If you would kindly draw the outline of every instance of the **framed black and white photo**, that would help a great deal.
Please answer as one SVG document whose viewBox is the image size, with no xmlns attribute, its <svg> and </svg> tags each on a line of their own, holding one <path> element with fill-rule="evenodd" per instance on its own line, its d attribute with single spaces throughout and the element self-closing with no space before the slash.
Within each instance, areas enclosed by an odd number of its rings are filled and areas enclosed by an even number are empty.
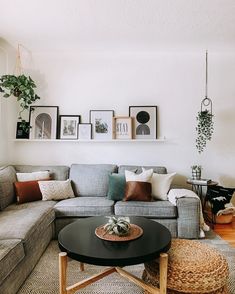
<svg viewBox="0 0 235 294">
<path fill-rule="evenodd" d="M 78 126 L 80 122 L 80 115 L 60 115 L 60 139 L 67 139 L 74 140 L 78 139 Z"/>
<path fill-rule="evenodd" d="M 157 106 L 129 106 L 129 116 L 134 118 L 134 126 L 133 128 L 134 130 L 133 134 L 135 139 L 156 139 L 157 137 Z"/>
<path fill-rule="evenodd" d="M 32 139 L 56 139 L 57 137 L 58 114 L 58 112 L 59 106 L 30 106 L 30 134 L 29 138 Z"/>
<path fill-rule="evenodd" d="M 79 140 L 90 140 L 92 137 L 92 124 L 88 123 L 83 123 L 78 125 L 78 134 Z"/>
<path fill-rule="evenodd" d="M 116 139 L 125 140 L 132 139 L 132 117 L 114 117 L 114 136 L 112 136 Z"/>
<path fill-rule="evenodd" d="M 96 140 L 107 140 L 112 139 L 113 135 L 113 121 L 114 111 L 112 110 L 90 110 L 90 122 L 92 125 L 92 138 Z"/>
</svg>

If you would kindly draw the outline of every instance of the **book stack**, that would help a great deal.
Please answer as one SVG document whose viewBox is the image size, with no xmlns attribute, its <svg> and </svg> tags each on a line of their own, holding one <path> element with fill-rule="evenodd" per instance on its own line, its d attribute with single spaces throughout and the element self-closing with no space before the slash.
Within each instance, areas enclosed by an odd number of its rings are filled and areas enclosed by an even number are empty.
<svg viewBox="0 0 235 294">
<path fill-rule="evenodd" d="M 198 179 L 198 180 L 190 178 L 190 179 L 187 180 L 188 183 L 195 185 L 206 185 L 210 183 L 211 181 L 211 179 Z"/>
</svg>

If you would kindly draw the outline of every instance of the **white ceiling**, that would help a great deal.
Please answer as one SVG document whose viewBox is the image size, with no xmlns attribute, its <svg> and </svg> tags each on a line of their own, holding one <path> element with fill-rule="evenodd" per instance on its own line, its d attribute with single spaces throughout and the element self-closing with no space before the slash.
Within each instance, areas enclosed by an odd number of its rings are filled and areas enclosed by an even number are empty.
<svg viewBox="0 0 235 294">
<path fill-rule="evenodd" d="M 235 46 L 235 0 L 230 0 L 0 0 L 0 37 L 14 45 L 22 43 L 33 51 L 73 49 L 86 50 L 156 50 L 194 49 L 233 50 Z"/>
</svg>

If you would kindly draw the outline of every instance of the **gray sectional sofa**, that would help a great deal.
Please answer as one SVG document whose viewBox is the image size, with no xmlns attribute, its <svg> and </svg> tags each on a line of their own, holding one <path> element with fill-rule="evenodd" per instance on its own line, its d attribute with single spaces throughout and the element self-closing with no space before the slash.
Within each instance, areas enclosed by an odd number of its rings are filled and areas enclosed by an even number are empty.
<svg viewBox="0 0 235 294">
<path fill-rule="evenodd" d="M 0 294 L 12 294 L 16 293 L 36 264 L 51 240 L 57 237 L 59 231 L 66 225 L 82 217 L 86 217 L 100 215 L 129 215 L 142 216 L 153 219 L 163 224 L 170 230 L 173 237 L 186 238 L 199 238 L 199 200 L 192 198 L 185 198 L 179 199 L 176 207 L 167 201 L 155 201 L 151 202 L 129 201 L 130 202 L 119 201 L 115 202 L 106 198 L 108 191 L 108 175 L 111 173 L 124 173 L 125 169 L 141 171 L 141 167 L 136 166 L 96 165 L 90 165 L 74 164 L 70 167 L 64 166 L 37 166 L 21 165 L 9 166 L 0 168 Z M 71 179 L 74 192 L 77 197 L 59 201 L 38 201 L 21 204 L 17 204 L 13 184 L 16 180 L 16 172 L 29 172 L 49 169 L 52 178 L 56 180 L 62 180 Z M 167 173 L 166 168 L 162 167 L 152 167 L 156 173 Z"/>
</svg>

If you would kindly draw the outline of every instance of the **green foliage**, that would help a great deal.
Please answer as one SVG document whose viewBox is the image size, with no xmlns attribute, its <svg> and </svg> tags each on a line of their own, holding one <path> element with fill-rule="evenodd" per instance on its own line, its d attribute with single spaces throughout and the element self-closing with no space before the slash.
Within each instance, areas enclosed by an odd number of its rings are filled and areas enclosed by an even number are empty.
<svg viewBox="0 0 235 294">
<path fill-rule="evenodd" d="M 208 110 L 198 112 L 196 119 L 197 119 L 197 125 L 196 129 L 197 133 L 196 144 L 196 148 L 197 148 L 199 153 L 202 153 L 204 150 L 206 146 L 207 141 L 209 141 L 211 140 L 214 129 L 213 116 Z"/>
<path fill-rule="evenodd" d="M 108 223 L 104 225 L 104 230 L 105 228 L 106 233 L 111 234 L 117 235 L 120 236 L 124 236 L 128 234 L 130 230 L 130 219 L 127 217 L 118 217 L 120 218 L 112 217 L 108 217 L 109 219 Z"/>
<path fill-rule="evenodd" d="M 17 76 L 13 75 L 4 75 L 0 77 L 0 92 L 2 92 L 4 98 L 7 98 L 13 95 L 14 96 L 16 97 L 21 109 L 19 113 L 19 118 L 18 118 L 21 122 L 21 126 L 26 132 L 30 131 L 26 125 L 26 121 L 22 119 L 22 112 L 29 109 L 30 105 L 40 98 L 35 92 L 34 90 L 36 87 L 35 83 L 31 78 L 30 76 L 21 75 Z"/>
</svg>

